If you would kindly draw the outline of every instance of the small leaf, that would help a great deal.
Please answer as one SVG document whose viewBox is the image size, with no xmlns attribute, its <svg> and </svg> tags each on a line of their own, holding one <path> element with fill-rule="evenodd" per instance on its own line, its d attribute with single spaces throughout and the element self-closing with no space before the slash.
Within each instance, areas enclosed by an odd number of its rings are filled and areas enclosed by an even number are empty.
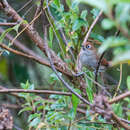
<svg viewBox="0 0 130 130">
<path fill-rule="evenodd" d="M 103 11 L 107 13 L 108 9 L 107 8 L 107 2 L 104 0 L 75 0 L 76 2 L 80 2 L 85 3 L 98 8 L 103 10 Z"/>
<path fill-rule="evenodd" d="M 96 40 L 98 40 L 102 42 L 105 40 L 103 36 L 95 33 L 91 32 L 90 37 Z"/>
<path fill-rule="evenodd" d="M 130 90 L 130 76 L 128 76 L 127 79 L 127 85 L 129 92 Z"/>
<path fill-rule="evenodd" d="M 98 15 L 100 11 L 100 10 L 96 8 L 95 8 L 91 10 L 92 15 L 93 13 L 93 18 L 95 19 Z"/>
<path fill-rule="evenodd" d="M 115 26 L 115 24 L 112 20 L 108 19 L 104 19 L 102 22 L 102 27 L 106 30 L 108 30 Z"/>
<path fill-rule="evenodd" d="M 123 112 L 121 104 L 117 103 L 118 104 L 113 104 L 112 107 L 115 113 L 120 117 L 122 117 L 122 112 Z"/>
<path fill-rule="evenodd" d="M 112 4 L 123 3 L 130 3 L 130 0 L 113 0 L 115 1 L 112 0 L 110 1 L 114 3 Z"/>
<path fill-rule="evenodd" d="M 66 0 L 66 3 L 68 7 L 71 7 L 71 0 Z"/>
<path fill-rule="evenodd" d="M 22 83 L 20 85 L 24 90 L 26 88 L 26 84 Z"/>
<path fill-rule="evenodd" d="M 77 19 L 74 23 L 72 27 L 73 31 L 76 31 L 77 30 L 81 27 L 86 25 L 86 22 L 85 21 L 81 19 Z"/>
<path fill-rule="evenodd" d="M 101 54 L 107 49 L 109 48 L 121 46 L 126 45 L 128 41 L 126 39 L 117 37 L 110 37 L 106 39 L 103 43 L 98 50 L 98 53 Z"/>
<path fill-rule="evenodd" d="M 72 42 L 68 42 L 67 46 L 66 47 L 66 52 L 68 52 L 68 51 L 72 45 Z"/>
<path fill-rule="evenodd" d="M 32 107 L 24 107 L 26 108 L 21 109 L 18 114 L 20 114 L 25 111 L 32 111 Z"/>
<path fill-rule="evenodd" d="M 71 108 L 68 114 L 68 117 L 71 119 L 69 120 L 74 120 L 75 116 L 75 112 L 74 108 Z"/>
<path fill-rule="evenodd" d="M 3 55 L 9 55 L 11 53 L 8 51 L 6 49 L 3 53 Z"/>
<path fill-rule="evenodd" d="M 51 27 L 49 27 L 49 38 L 51 42 L 52 43 L 54 35 L 53 34 L 53 28 Z M 52 49 L 52 44 L 51 47 Z"/>
<path fill-rule="evenodd" d="M 60 7 L 60 0 L 53 0 L 53 3 L 59 7 Z"/>
<path fill-rule="evenodd" d="M 30 90 L 34 90 L 35 88 L 34 84 L 30 84 L 32 85 L 29 85 L 28 89 Z"/>
<path fill-rule="evenodd" d="M 43 110 L 45 106 L 42 105 L 38 107 L 37 108 L 38 111 Z"/>
<path fill-rule="evenodd" d="M 83 10 L 81 13 L 80 18 L 81 18 L 85 21 L 86 21 L 86 17 L 88 12 L 86 11 L 88 10 Z"/>
<path fill-rule="evenodd" d="M 41 122 L 40 118 L 36 117 L 38 118 L 33 119 L 29 125 L 30 126 L 36 126 Z"/>
<path fill-rule="evenodd" d="M 80 101 L 78 97 L 73 94 L 72 95 L 72 101 L 74 113 L 76 116 L 76 113 L 77 107 Z M 81 92 L 77 89 L 74 90 L 79 93 Z"/>
<path fill-rule="evenodd" d="M 127 52 L 124 52 L 120 54 L 119 54 L 116 56 L 114 58 L 112 62 L 112 66 L 117 65 L 115 64 L 126 63 L 130 64 L 130 51 L 125 51 Z"/>
<path fill-rule="evenodd" d="M 18 30 L 21 24 L 21 23 L 18 24 L 13 27 L 13 28 L 18 34 Z"/>
<path fill-rule="evenodd" d="M 12 31 L 13 29 L 14 28 L 9 28 L 5 30 L 0 36 L 0 45 L 3 41 L 3 40 L 8 32 Z"/>
<path fill-rule="evenodd" d="M 89 101 L 92 102 L 93 100 L 93 89 L 92 91 L 93 82 L 89 80 L 86 78 L 86 83 L 87 81 L 88 87 L 87 86 L 86 91 Z M 90 73 L 91 73 L 91 72 L 90 71 Z"/>
<path fill-rule="evenodd" d="M 78 13 L 79 11 L 78 4 L 80 3 L 76 1 L 73 1 L 71 7 L 73 11 Z"/>
<path fill-rule="evenodd" d="M 29 114 L 28 121 L 29 122 L 33 119 L 37 117 L 39 117 L 39 119 L 42 113 L 37 114 L 39 113 L 35 113 L 30 115 Z"/>
</svg>

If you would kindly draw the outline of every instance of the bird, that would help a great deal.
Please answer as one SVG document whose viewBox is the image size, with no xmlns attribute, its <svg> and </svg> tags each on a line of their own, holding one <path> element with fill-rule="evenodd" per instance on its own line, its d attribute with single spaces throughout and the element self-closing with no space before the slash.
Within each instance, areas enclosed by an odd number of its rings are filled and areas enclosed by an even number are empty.
<svg viewBox="0 0 130 130">
<path fill-rule="evenodd" d="M 96 48 L 95 48 L 93 43 L 88 41 L 89 42 L 84 43 L 82 46 L 77 58 L 76 65 L 76 71 L 78 72 L 82 72 L 82 68 L 85 67 L 89 69 L 91 71 L 97 72 L 96 71 L 100 57 L 100 56 L 97 52 Z M 104 58 L 102 58 L 98 71 L 99 72 L 104 72 L 110 65 L 108 61 Z"/>
</svg>

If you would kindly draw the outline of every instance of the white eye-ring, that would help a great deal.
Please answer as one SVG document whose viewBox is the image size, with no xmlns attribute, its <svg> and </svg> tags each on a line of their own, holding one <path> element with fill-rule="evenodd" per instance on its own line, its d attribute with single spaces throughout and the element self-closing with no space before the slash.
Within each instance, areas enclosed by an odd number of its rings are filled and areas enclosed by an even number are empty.
<svg viewBox="0 0 130 130">
<path fill-rule="evenodd" d="M 87 49 L 91 48 L 91 45 L 89 43 L 86 47 Z"/>
</svg>

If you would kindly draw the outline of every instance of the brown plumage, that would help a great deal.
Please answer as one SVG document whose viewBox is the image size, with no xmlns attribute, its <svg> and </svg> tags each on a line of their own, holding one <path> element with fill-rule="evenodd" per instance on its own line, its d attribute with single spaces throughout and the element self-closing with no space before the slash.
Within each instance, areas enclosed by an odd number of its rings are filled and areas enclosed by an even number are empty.
<svg viewBox="0 0 130 130">
<path fill-rule="evenodd" d="M 82 67 L 84 66 L 91 70 L 96 71 L 97 66 L 99 61 L 100 56 L 98 55 L 97 54 L 96 48 L 94 47 L 93 43 L 89 42 L 85 42 L 87 43 L 83 44 L 77 59 L 77 65 L 76 70 L 79 71 L 77 72 L 82 71 Z M 104 58 L 103 58 L 100 65 L 99 69 L 99 73 L 100 72 L 106 71 L 104 70 L 109 66 L 109 62 L 106 62 L 108 61 Z"/>
</svg>

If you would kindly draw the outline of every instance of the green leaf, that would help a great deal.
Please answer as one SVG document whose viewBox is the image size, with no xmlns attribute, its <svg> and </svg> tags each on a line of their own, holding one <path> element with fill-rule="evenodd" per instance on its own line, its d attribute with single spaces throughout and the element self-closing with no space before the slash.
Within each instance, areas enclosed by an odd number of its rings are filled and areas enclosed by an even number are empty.
<svg viewBox="0 0 130 130">
<path fill-rule="evenodd" d="M 32 107 L 24 107 L 26 108 L 21 109 L 18 114 L 20 114 L 25 111 L 32 111 Z"/>
<path fill-rule="evenodd" d="M 38 107 L 37 108 L 38 111 L 44 110 L 45 106 L 42 105 Z"/>
<path fill-rule="evenodd" d="M 28 93 L 19 93 L 18 95 L 21 97 L 25 98 L 26 100 L 27 94 Z"/>
<path fill-rule="evenodd" d="M 29 123 L 32 119 L 33 119 L 37 117 L 40 118 L 40 116 L 43 114 L 41 113 L 36 113 L 29 115 L 28 120 Z"/>
<path fill-rule="evenodd" d="M 51 27 L 49 27 L 49 38 L 51 42 L 52 43 L 54 35 L 53 34 L 53 28 Z M 52 44 L 51 47 L 52 49 Z"/>
<path fill-rule="evenodd" d="M 99 54 L 102 54 L 105 50 L 109 48 L 121 46 L 126 45 L 128 41 L 126 39 L 117 37 L 108 37 L 99 48 L 98 51 Z"/>
<path fill-rule="evenodd" d="M 130 76 L 128 76 L 127 79 L 127 85 L 129 92 L 130 90 Z"/>
<path fill-rule="evenodd" d="M 41 122 L 40 118 L 36 117 L 38 118 L 33 119 L 29 125 L 30 126 L 36 126 Z"/>
<path fill-rule="evenodd" d="M 85 21 L 86 21 L 86 17 L 88 12 L 86 11 L 88 10 L 83 10 L 81 13 L 80 18 L 84 20 Z"/>
<path fill-rule="evenodd" d="M 66 51 L 65 45 L 63 41 L 63 39 L 62 39 L 60 34 L 56 28 L 56 26 L 54 22 L 56 21 L 53 21 L 53 19 L 49 14 L 48 12 L 45 12 L 47 16 L 49 22 L 52 26 L 54 32 L 57 40 L 60 47 L 62 56 L 65 57 Z"/>
<path fill-rule="evenodd" d="M 112 107 L 113 111 L 114 109 L 115 114 L 116 114 L 120 117 L 122 117 L 122 111 L 123 113 L 121 104 L 117 103 L 118 104 L 113 104 Z"/>
<path fill-rule="evenodd" d="M 127 27 L 129 22 L 130 22 L 130 12 L 129 14 L 130 10 L 130 5 L 128 4 L 123 4 L 121 3 L 117 5 L 115 9 L 115 12 L 116 16 L 115 14 L 116 18 L 116 23 L 117 21 L 119 25 L 120 24 L 121 27 L 122 25 L 122 29 L 123 27 L 126 32 L 130 31 L 128 29 L 130 28 Z"/>
<path fill-rule="evenodd" d="M 55 81 L 59 81 L 59 79 L 55 73 L 51 73 L 53 74 L 50 74 L 50 77 L 49 82 L 52 83 Z M 59 71 L 59 75 L 63 75 L 60 73 Z"/>
<path fill-rule="evenodd" d="M 90 37 L 95 39 L 96 40 L 100 40 L 98 41 L 104 42 L 104 40 L 105 40 L 103 36 L 95 33 L 91 32 Z"/>
<path fill-rule="evenodd" d="M 11 31 L 13 30 L 13 28 L 9 28 L 5 30 L 0 36 L 0 43 L 2 43 L 4 38 L 5 38 L 6 34 Z"/>
<path fill-rule="evenodd" d="M 72 27 L 73 31 L 75 31 L 79 29 L 81 27 L 87 24 L 86 23 L 85 21 L 81 19 L 77 19 L 74 23 Z"/>
<path fill-rule="evenodd" d="M 105 0 L 76 0 L 74 1 L 85 3 L 98 8 L 103 10 L 103 11 L 107 13 L 108 10 L 107 3 Z"/>
<path fill-rule="evenodd" d="M 72 46 L 73 46 L 72 41 L 70 43 L 69 41 L 66 47 L 66 51 L 67 53 Z"/>
<path fill-rule="evenodd" d="M 114 3 L 112 4 L 124 3 L 130 3 L 130 0 L 112 0 L 110 1 Z"/>
<path fill-rule="evenodd" d="M 34 90 L 35 88 L 34 84 L 30 84 L 32 85 L 29 85 L 28 89 L 30 90 Z"/>
<path fill-rule="evenodd" d="M 114 57 L 113 61 L 112 59 L 112 64 L 113 66 L 121 63 L 126 63 L 130 64 L 130 51 L 126 51 L 122 53 L 121 53 Z"/>
<path fill-rule="evenodd" d="M 75 116 L 76 116 L 76 113 L 77 107 L 80 101 L 78 97 L 73 94 L 72 95 L 72 100 L 73 108 Z M 77 89 L 74 90 L 79 93 L 81 92 Z"/>
<path fill-rule="evenodd" d="M 18 24 L 13 27 L 13 28 L 18 34 L 18 30 L 21 24 L 21 23 Z"/>
<path fill-rule="evenodd" d="M 79 11 L 78 4 L 80 3 L 76 1 L 73 1 L 71 7 L 74 12 L 78 13 Z"/>
<path fill-rule="evenodd" d="M 53 0 L 53 3 L 59 7 L 60 7 L 60 0 Z"/>
<path fill-rule="evenodd" d="M 87 86 L 86 91 L 89 101 L 92 102 L 93 100 L 93 92 L 92 88 L 93 86 L 93 82 L 89 80 L 86 78 L 86 83 L 87 81 L 88 87 Z M 91 74 L 91 72 L 89 73 Z M 92 77 L 93 76 L 91 76 L 91 77 Z"/>
<path fill-rule="evenodd" d="M 102 22 L 102 27 L 106 30 L 108 30 L 115 26 L 115 24 L 112 20 L 108 19 L 104 19 Z"/>
<path fill-rule="evenodd" d="M 96 8 L 95 8 L 91 10 L 92 15 L 93 13 L 93 18 L 95 19 L 98 15 L 100 11 L 100 10 Z"/>
<path fill-rule="evenodd" d="M 69 8 L 71 7 L 71 0 L 66 0 L 66 3 Z"/>
<path fill-rule="evenodd" d="M 48 41 L 48 44 L 50 48 L 52 48 L 53 38 L 53 28 L 51 27 L 49 27 L 49 40 L 51 41 Z"/>
<path fill-rule="evenodd" d="M 71 108 L 68 114 L 68 117 L 71 118 L 69 119 L 73 121 L 76 115 L 74 114 L 76 114 L 74 108 Z"/>
</svg>

